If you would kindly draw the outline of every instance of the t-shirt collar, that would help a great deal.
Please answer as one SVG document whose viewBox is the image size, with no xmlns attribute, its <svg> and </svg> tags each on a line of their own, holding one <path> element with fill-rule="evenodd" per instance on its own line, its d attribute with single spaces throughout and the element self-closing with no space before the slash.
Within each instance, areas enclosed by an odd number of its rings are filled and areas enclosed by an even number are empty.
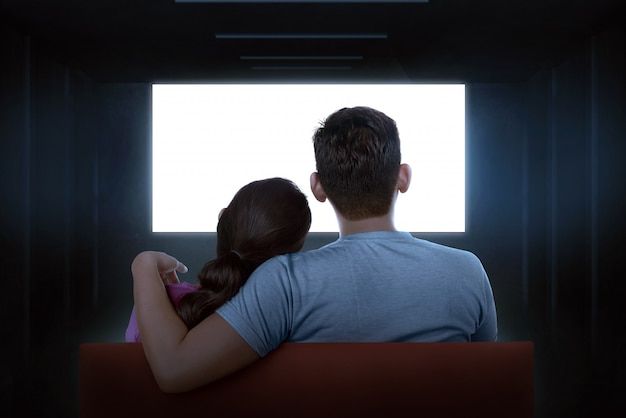
<svg viewBox="0 0 626 418">
<path fill-rule="evenodd" d="M 339 237 L 338 241 L 368 240 L 387 239 L 415 239 L 409 232 L 399 231 L 373 231 L 371 232 L 364 232 L 345 235 Z"/>
</svg>

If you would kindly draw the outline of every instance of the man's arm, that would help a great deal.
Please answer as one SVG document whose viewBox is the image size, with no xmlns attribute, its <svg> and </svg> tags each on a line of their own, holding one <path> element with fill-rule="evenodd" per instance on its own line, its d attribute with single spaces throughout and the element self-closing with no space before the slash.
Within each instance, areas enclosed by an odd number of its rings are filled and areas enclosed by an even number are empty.
<svg viewBox="0 0 626 418">
<path fill-rule="evenodd" d="M 150 252 L 143 252 L 136 257 L 131 266 L 134 282 L 134 302 L 145 354 L 159 387 L 165 392 L 176 393 L 190 390 L 218 379 L 250 364 L 259 358 L 257 354 L 229 324 L 218 315 L 213 314 L 189 331 L 176 313 L 169 300 L 163 284 L 163 276 L 177 279 L 175 271 L 184 271 L 176 259 L 164 253 Z"/>
<path fill-rule="evenodd" d="M 471 341 L 496 341 L 498 333 L 496 307 L 492 289 L 487 275 L 481 263 L 481 287 L 482 293 L 481 316 L 480 323 L 477 330 L 471 337 Z"/>
</svg>

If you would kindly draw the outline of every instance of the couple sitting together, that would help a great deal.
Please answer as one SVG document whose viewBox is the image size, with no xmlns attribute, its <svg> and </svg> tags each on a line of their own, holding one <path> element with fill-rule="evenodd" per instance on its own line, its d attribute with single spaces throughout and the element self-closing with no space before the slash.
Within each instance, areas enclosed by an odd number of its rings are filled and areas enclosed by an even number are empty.
<svg viewBox="0 0 626 418">
<path fill-rule="evenodd" d="M 407 192 L 411 178 L 410 166 L 401 163 L 399 134 L 394 121 L 383 113 L 367 107 L 343 108 L 328 117 L 313 137 L 317 171 L 310 178 L 312 193 L 318 201 L 329 200 L 336 214 L 340 231 L 338 240 L 319 249 L 300 253 L 312 220 L 306 198 L 292 182 L 278 178 L 255 181 L 243 187 L 220 214 L 217 229 L 217 258 L 206 263 L 199 276 L 199 286 L 178 282 L 177 272 L 187 272 L 187 267 L 166 253 L 146 251 L 139 254 L 132 263 L 135 309 L 126 334 L 127 341 L 142 341 L 147 360 L 161 389 L 167 392 L 182 392 L 198 387 L 235 371 L 263 357 L 284 342 L 451 342 L 494 341 L 497 336 L 496 310 L 490 283 L 480 261 L 472 253 L 435 244 L 396 230 L 392 219 L 398 192 Z"/>
</svg>

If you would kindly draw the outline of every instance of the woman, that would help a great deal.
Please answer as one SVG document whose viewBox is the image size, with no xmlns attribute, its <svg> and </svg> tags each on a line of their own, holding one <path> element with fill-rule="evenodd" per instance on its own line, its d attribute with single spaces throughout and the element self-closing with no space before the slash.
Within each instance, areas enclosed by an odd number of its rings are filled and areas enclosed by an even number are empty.
<svg viewBox="0 0 626 418">
<path fill-rule="evenodd" d="M 270 258 L 282 254 L 299 251 L 302 247 L 311 223 L 311 213 L 305 196 L 291 181 L 280 178 L 271 178 L 250 183 L 239 190 L 230 203 L 220 214 L 217 229 L 217 257 L 205 264 L 199 275 L 199 286 L 179 282 L 175 271 L 184 272 L 188 269 L 179 263 L 174 270 L 161 275 L 169 298 L 187 328 L 191 329 L 214 312 L 234 295 L 257 267 Z M 126 341 L 133 342 L 141 340 L 134 309 L 126 333 Z"/>
</svg>

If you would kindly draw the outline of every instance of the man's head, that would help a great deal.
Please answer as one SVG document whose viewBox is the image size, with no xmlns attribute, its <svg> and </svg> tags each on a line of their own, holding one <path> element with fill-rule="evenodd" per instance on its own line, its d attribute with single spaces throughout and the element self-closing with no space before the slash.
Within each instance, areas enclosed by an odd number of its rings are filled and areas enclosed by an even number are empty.
<svg viewBox="0 0 626 418">
<path fill-rule="evenodd" d="M 327 196 L 338 212 L 345 218 L 353 221 L 382 216 L 388 214 L 397 190 L 404 192 L 408 186 L 410 175 L 407 167 L 403 167 L 401 174 L 401 160 L 399 134 L 394 120 L 379 111 L 366 107 L 343 108 L 330 115 L 316 131 L 313 138 L 317 170 L 312 177 L 313 192 L 320 201 Z M 405 178 L 408 171 L 409 179 Z"/>
</svg>

